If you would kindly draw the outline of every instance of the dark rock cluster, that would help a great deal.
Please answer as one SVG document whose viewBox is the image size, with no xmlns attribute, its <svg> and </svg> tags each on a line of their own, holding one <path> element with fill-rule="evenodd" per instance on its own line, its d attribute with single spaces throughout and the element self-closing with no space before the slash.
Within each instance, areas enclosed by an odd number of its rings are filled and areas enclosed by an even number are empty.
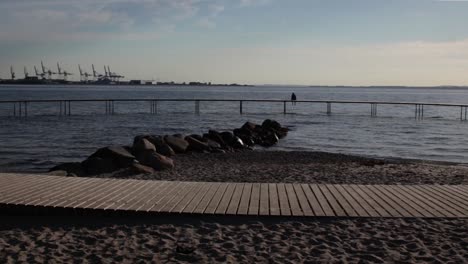
<svg viewBox="0 0 468 264">
<path fill-rule="evenodd" d="M 240 128 L 236 129 L 232 132 L 228 131 L 222 132 L 211 130 L 202 135 L 195 134 L 184 136 L 180 134 L 160 136 L 158 135 L 140 135 L 135 137 L 131 147 L 123 146 L 112 146 L 99 149 L 85 160 L 81 162 L 66 163 L 56 166 L 50 170 L 50 174 L 69 176 L 90 176 L 108 173 L 112 173 L 117 176 L 122 175 L 149 174 L 162 170 L 174 168 L 174 163 L 171 157 L 177 154 L 196 152 L 205 153 L 222 153 L 246 150 L 251 150 L 254 145 L 259 145 L 263 147 L 269 147 L 275 145 L 279 140 L 287 135 L 288 131 L 287 127 L 282 127 L 279 123 L 273 120 L 267 119 L 260 125 L 251 122 L 247 122 Z"/>
</svg>

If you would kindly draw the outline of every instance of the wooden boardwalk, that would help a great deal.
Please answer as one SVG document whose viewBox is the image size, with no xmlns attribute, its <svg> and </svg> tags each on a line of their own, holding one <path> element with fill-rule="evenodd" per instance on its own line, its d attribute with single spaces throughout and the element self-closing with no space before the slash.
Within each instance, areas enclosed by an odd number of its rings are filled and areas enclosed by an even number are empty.
<svg viewBox="0 0 468 264">
<path fill-rule="evenodd" d="M 57 209 L 116 212 L 188 214 L 230 215 L 273 216 L 336 217 L 441 217 L 445 218 L 468 217 L 468 185 L 340 185 L 318 184 L 218 183 L 128 180 L 50 176 L 40 175 L 0 174 L 0 208 L 32 208 L 52 210 Z"/>
</svg>

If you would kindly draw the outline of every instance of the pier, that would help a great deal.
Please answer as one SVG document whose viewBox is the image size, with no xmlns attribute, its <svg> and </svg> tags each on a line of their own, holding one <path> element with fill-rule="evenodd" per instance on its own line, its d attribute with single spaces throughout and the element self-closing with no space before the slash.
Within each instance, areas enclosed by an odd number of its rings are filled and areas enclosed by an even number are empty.
<svg viewBox="0 0 468 264">
<path fill-rule="evenodd" d="M 333 105 L 365 105 L 369 106 L 371 117 L 378 117 L 378 107 L 387 105 L 400 106 L 414 106 L 414 117 L 419 120 L 424 118 L 425 107 L 449 107 L 454 109 L 454 114 L 460 121 L 467 121 L 468 117 L 468 104 L 433 103 L 413 102 L 399 102 L 377 101 L 344 101 L 322 100 L 300 100 L 296 101 L 286 100 L 262 99 L 165 99 L 159 98 L 149 99 L 88 99 L 46 100 L 16 100 L 0 101 L 0 105 L 11 105 L 11 115 L 15 117 L 27 117 L 30 106 L 40 104 L 56 105 L 57 111 L 57 115 L 72 115 L 72 105 L 77 105 L 83 103 L 102 103 L 103 107 L 103 113 L 109 115 L 116 114 L 115 106 L 119 103 L 130 102 L 148 104 L 148 113 L 153 114 L 159 114 L 158 110 L 161 102 L 189 102 L 193 103 L 194 111 L 195 114 L 201 114 L 200 105 L 216 102 L 239 103 L 239 114 L 244 114 L 246 107 L 245 103 L 264 103 L 282 105 L 283 110 L 283 114 L 289 114 L 288 105 L 293 103 L 298 104 L 306 104 L 311 105 L 315 104 L 323 105 L 326 114 L 330 116 L 333 112 L 332 109 Z M 459 117 L 457 110 L 459 108 Z"/>
</svg>

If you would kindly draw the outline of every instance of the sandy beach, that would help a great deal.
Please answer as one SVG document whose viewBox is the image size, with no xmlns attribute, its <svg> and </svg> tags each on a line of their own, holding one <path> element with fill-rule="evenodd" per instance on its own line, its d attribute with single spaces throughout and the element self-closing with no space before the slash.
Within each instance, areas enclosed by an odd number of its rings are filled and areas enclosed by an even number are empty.
<svg viewBox="0 0 468 264">
<path fill-rule="evenodd" d="M 79 261 L 86 263 L 293 263 L 466 263 L 468 259 L 468 223 L 467 219 L 315 218 L 279 218 L 180 216 L 165 217 L 106 218 L 95 216 L 83 216 L 69 219 L 61 217 L 51 218 L 40 217 L 33 222 L 25 218 L 9 218 L 0 225 L 0 262 L 5 263 L 66 263 Z M 206 154 L 194 153 L 175 156 L 176 168 L 149 175 L 130 176 L 115 174 L 101 175 L 97 177 L 109 177 L 164 180 L 234 182 L 260 182 L 356 184 L 468 184 L 468 167 L 462 164 L 396 159 L 376 159 L 319 152 L 244 151 L 224 154 Z"/>
<path fill-rule="evenodd" d="M 468 259 L 468 223 L 466 219 L 453 220 L 435 219 L 333 219 L 287 220 L 270 219 L 260 220 L 245 219 L 236 223 L 239 219 L 228 221 L 220 219 L 214 220 L 199 220 L 181 217 L 174 219 L 112 219 L 94 218 L 67 220 L 63 219 L 47 220 L 40 224 L 2 224 L 0 231 L 0 259 L 2 263 L 115 263 L 275 263 L 425 263 L 466 263 Z"/>
</svg>

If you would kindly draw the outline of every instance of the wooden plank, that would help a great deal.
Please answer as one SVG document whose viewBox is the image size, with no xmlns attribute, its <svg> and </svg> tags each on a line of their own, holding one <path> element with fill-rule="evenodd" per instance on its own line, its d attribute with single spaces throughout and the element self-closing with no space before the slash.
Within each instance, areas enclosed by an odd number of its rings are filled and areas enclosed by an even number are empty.
<svg viewBox="0 0 468 264">
<path fill-rule="evenodd" d="M 8 194 L 12 194 L 17 192 L 20 190 L 26 189 L 31 187 L 40 182 L 42 180 L 38 177 L 27 176 L 23 181 L 21 181 L 23 177 L 23 176 L 19 177 L 15 177 L 11 176 L 12 177 L 2 177 L 2 181 L 0 184 L 0 199 L 5 198 Z"/>
<path fill-rule="evenodd" d="M 89 200 L 94 199 L 101 194 L 104 188 L 112 188 L 112 186 L 116 185 L 120 182 L 118 181 L 107 179 L 91 179 L 92 185 L 84 190 L 77 188 L 76 187 L 74 191 L 70 191 L 68 195 L 62 199 L 58 199 L 50 204 L 55 207 L 74 208 L 79 205 L 86 204 Z"/>
<path fill-rule="evenodd" d="M 201 189 L 197 192 L 195 196 L 182 211 L 184 213 L 194 213 L 194 211 L 198 205 L 199 205 L 202 200 L 207 194 L 212 187 L 213 185 L 213 183 L 200 183 L 201 185 Z"/>
<path fill-rule="evenodd" d="M 136 180 L 133 185 L 128 186 L 122 191 L 111 196 L 104 202 L 95 208 L 99 209 L 110 210 L 114 210 L 117 208 L 125 206 L 128 201 L 132 200 L 146 185 L 146 181 L 142 181 Z"/>
<path fill-rule="evenodd" d="M 287 195 L 290 206 L 291 211 L 293 216 L 302 216 L 304 215 L 298 201 L 296 194 L 294 190 L 293 185 L 288 183 L 289 184 L 285 184 L 286 193 Z"/>
<path fill-rule="evenodd" d="M 375 210 L 368 205 L 356 192 L 347 185 L 333 185 L 336 189 L 350 205 L 354 210 L 360 217 L 379 216 Z"/>
<path fill-rule="evenodd" d="M 314 216 L 314 214 L 310 206 L 306 196 L 300 184 L 293 184 L 293 187 L 300 206 L 302 210 L 304 216 Z"/>
<path fill-rule="evenodd" d="M 291 215 L 291 211 L 289 206 L 289 202 L 286 191 L 285 186 L 285 184 L 279 183 L 278 185 L 277 183 L 277 188 L 279 201 L 281 214 L 283 216 L 289 216 Z"/>
<path fill-rule="evenodd" d="M 226 183 L 221 183 L 220 186 L 213 197 L 210 202 L 206 208 L 204 212 L 206 214 L 214 214 L 225 192 L 227 188 L 228 184 Z"/>
<path fill-rule="evenodd" d="M 270 215 L 269 200 L 269 185 L 266 183 L 262 183 L 260 187 L 260 202 L 259 215 L 265 216 Z"/>
<path fill-rule="evenodd" d="M 198 213 L 201 214 L 205 212 L 205 210 L 211 201 L 214 196 L 221 185 L 221 183 L 217 182 L 218 183 L 213 183 L 212 187 L 211 187 L 201 201 L 197 206 L 194 211 L 194 213 Z"/>
<path fill-rule="evenodd" d="M 239 205 L 239 207 L 237 213 L 239 215 L 247 215 L 248 213 L 249 206 L 252 187 L 252 184 L 250 183 L 245 183 L 243 190 L 243 191 Z"/>
<path fill-rule="evenodd" d="M 101 195 L 94 197 L 90 198 L 89 200 L 85 202 L 80 205 L 77 205 L 76 208 L 82 208 L 87 209 L 98 208 L 101 204 L 109 202 L 109 198 L 119 194 L 127 188 L 132 185 L 135 184 L 135 180 L 117 180 L 117 185 L 111 189 L 105 189 L 103 190 Z"/>
<path fill-rule="evenodd" d="M 230 203 L 232 196 L 236 186 L 234 183 L 228 183 L 227 189 L 226 190 L 215 212 L 215 214 L 222 214 L 222 215 L 226 214 L 226 212 Z"/>
<path fill-rule="evenodd" d="M 72 193 L 86 190 L 94 182 L 91 178 L 87 178 L 77 183 L 73 182 L 64 182 L 66 185 L 59 190 L 55 191 L 49 191 L 49 194 L 41 197 L 37 197 L 34 201 L 33 199 L 29 204 L 39 206 L 52 206 L 58 201 L 62 201 L 74 194 Z"/>
<path fill-rule="evenodd" d="M 427 205 L 417 194 L 408 192 L 405 187 L 401 186 L 388 186 L 386 187 L 392 189 L 398 193 L 403 197 L 410 200 L 417 206 L 421 209 L 421 212 L 425 211 L 424 212 L 424 216 L 427 217 L 443 217 L 445 216 L 433 208 Z"/>
<path fill-rule="evenodd" d="M 303 189 L 313 210 L 315 215 L 318 216 L 335 216 L 335 214 L 333 210 L 320 190 L 318 186 L 319 185 L 313 184 L 308 185 L 306 184 L 302 184 Z"/>
<path fill-rule="evenodd" d="M 439 185 L 438 188 L 443 190 L 452 194 L 452 196 L 456 196 L 457 197 L 462 201 L 466 202 L 468 199 L 468 197 L 463 193 L 459 191 L 448 185 Z"/>
<path fill-rule="evenodd" d="M 135 207 L 135 204 L 137 204 L 143 199 L 149 199 L 149 194 L 157 188 L 164 183 L 161 181 L 144 181 L 144 185 L 142 189 L 141 189 L 134 195 L 123 203 L 116 207 L 112 209 L 115 210 L 133 210 L 131 209 Z"/>
<path fill-rule="evenodd" d="M 233 193 L 232 197 L 227 210 L 226 213 L 227 214 L 232 215 L 236 215 L 242 195 L 244 184 L 242 183 L 236 183 L 235 185 L 235 189 Z"/>
<path fill-rule="evenodd" d="M 462 215 L 468 216 L 468 207 L 461 205 L 455 201 L 444 195 L 440 193 L 435 191 L 428 186 L 426 185 L 419 185 L 421 186 L 416 186 L 416 188 L 429 195 L 430 195 L 446 206 L 455 210 L 461 214 Z"/>
<path fill-rule="evenodd" d="M 350 189 L 351 188 L 365 200 L 368 204 L 370 206 L 378 213 L 378 216 L 385 217 L 395 217 L 402 216 L 396 211 L 389 205 L 382 200 L 376 195 L 370 192 L 366 192 L 365 190 L 361 189 L 361 185 L 350 185 Z"/>
<path fill-rule="evenodd" d="M 455 210 L 443 203 L 439 202 L 439 200 L 435 198 L 430 194 L 422 191 L 414 186 L 407 186 L 405 187 L 419 196 L 426 201 L 426 205 L 428 202 L 435 209 L 443 214 L 448 217 L 457 217 L 462 215 Z"/>
<path fill-rule="evenodd" d="M 196 183 L 192 182 L 187 182 L 179 191 L 177 195 L 163 206 L 159 211 L 162 212 L 172 212 L 172 210 L 190 194 L 196 186 Z"/>
<path fill-rule="evenodd" d="M 458 194 L 457 195 L 465 200 L 468 200 L 468 193 L 461 188 L 460 186 L 448 185 L 444 185 L 440 187 L 442 187 L 451 191 L 454 193 Z"/>
<path fill-rule="evenodd" d="M 63 187 L 65 183 L 64 183 L 63 179 L 52 179 L 50 178 L 38 183 L 33 186 L 28 186 L 28 188 L 18 191 L 7 196 L 3 198 L 3 202 L 9 204 L 23 204 L 35 199 L 37 197 L 46 196 L 49 192 L 53 192 L 57 190 L 56 186 L 57 187 Z"/>
<path fill-rule="evenodd" d="M 171 209 L 171 212 L 176 213 L 182 213 L 185 208 L 193 199 L 198 193 L 202 187 L 203 187 L 204 183 L 200 183 L 194 182 L 191 189 L 190 190 L 184 198 L 184 199 L 179 202 L 176 206 Z"/>
<path fill-rule="evenodd" d="M 148 211 L 155 212 L 167 212 L 167 208 L 165 206 L 173 200 L 180 196 L 185 194 L 184 192 L 188 186 L 189 184 L 186 182 L 179 182 L 176 186 L 167 192 L 157 203 L 153 204 L 153 206 L 148 209 Z"/>
<path fill-rule="evenodd" d="M 252 186 L 251 196 L 250 199 L 248 213 L 250 215 L 258 215 L 259 213 L 260 195 L 260 184 L 258 183 L 254 183 Z"/>
<path fill-rule="evenodd" d="M 349 201 L 344 197 L 340 191 L 335 188 L 338 186 L 328 184 L 324 185 L 326 186 L 344 210 L 347 215 L 348 216 L 352 217 L 356 217 L 360 215 L 354 210 L 355 209 L 351 206 L 350 201 Z"/>
<path fill-rule="evenodd" d="M 277 185 L 275 184 L 268 184 L 269 194 L 269 207 L 270 215 L 277 216 L 281 215 L 281 211 L 280 210 L 278 194 L 277 189 Z"/>
<path fill-rule="evenodd" d="M 385 189 L 379 186 L 373 185 L 362 186 L 365 188 L 371 192 L 372 192 L 378 196 L 389 205 L 397 212 L 402 216 L 400 217 L 421 217 L 422 215 L 397 197 L 393 194 L 389 192 Z M 386 207 L 386 210 L 389 211 L 390 209 Z"/>
<path fill-rule="evenodd" d="M 170 181 L 166 181 L 157 189 L 156 189 L 149 194 L 147 199 L 141 201 L 139 205 L 135 210 L 141 212 L 147 212 L 165 196 L 170 191 L 178 186 L 179 182 Z"/>
<path fill-rule="evenodd" d="M 465 201 L 461 198 L 453 194 L 453 192 L 450 192 L 450 191 L 443 188 L 441 187 L 443 186 L 437 186 L 427 185 L 427 188 L 431 189 L 433 191 L 438 193 L 442 196 L 449 200 L 457 203 L 461 206 L 466 207 L 468 207 L 468 202 Z"/>
<path fill-rule="evenodd" d="M 9 204 L 20 203 L 26 199 L 30 196 L 33 195 L 37 194 L 38 191 L 42 190 L 48 186 L 50 187 L 50 186 L 54 187 L 54 186 L 62 184 L 62 179 L 58 178 L 50 180 L 45 179 L 37 183 L 33 185 L 35 186 L 28 186 L 28 188 L 23 188 L 14 192 L 9 193 L 9 194 L 2 197 L 2 202 L 5 204 Z"/>
<path fill-rule="evenodd" d="M 385 190 L 388 194 L 389 196 L 392 195 L 394 200 L 400 200 L 399 204 L 401 204 L 405 209 L 406 210 L 412 214 L 412 216 L 420 217 L 424 217 L 431 216 L 431 214 L 416 204 L 410 199 L 406 198 L 408 197 L 403 196 L 398 192 L 392 189 L 391 186 L 387 185 L 379 185 L 378 188 L 380 190 Z M 409 215 L 405 215 L 406 217 Z"/>
<path fill-rule="evenodd" d="M 333 210 L 335 214 L 335 216 L 345 217 L 348 216 L 338 202 L 325 185 L 317 185 L 326 200 Z"/>
</svg>

